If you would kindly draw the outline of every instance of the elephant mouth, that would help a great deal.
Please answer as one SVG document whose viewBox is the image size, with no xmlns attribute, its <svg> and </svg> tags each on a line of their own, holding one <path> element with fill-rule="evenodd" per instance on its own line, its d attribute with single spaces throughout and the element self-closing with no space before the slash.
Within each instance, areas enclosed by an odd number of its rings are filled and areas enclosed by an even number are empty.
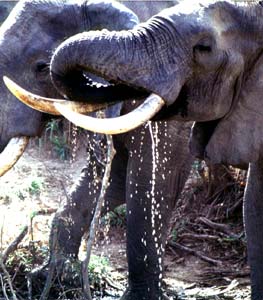
<svg viewBox="0 0 263 300">
<path fill-rule="evenodd" d="M 127 94 L 127 87 L 124 88 L 122 84 L 110 85 L 107 82 L 103 84 L 99 83 L 95 84 L 97 89 L 94 89 L 94 79 L 88 79 L 88 84 L 85 85 L 89 87 L 89 92 L 95 97 L 101 98 L 103 93 L 102 90 L 106 88 L 111 89 L 112 102 L 106 104 L 104 103 L 90 104 L 83 102 L 75 102 L 62 99 L 53 99 L 42 97 L 39 100 L 40 97 L 23 89 L 5 76 L 3 80 L 10 91 L 22 102 L 32 108 L 44 113 L 55 115 L 61 115 L 61 111 L 67 110 L 65 114 L 69 113 L 77 114 L 77 118 L 85 114 L 105 108 L 109 105 L 116 103 L 115 98 L 119 96 L 122 99 L 136 98 L 140 99 L 149 93 L 145 92 L 146 91 L 129 88 Z M 0 154 L 0 177 L 2 176 L 12 168 L 23 154 L 29 141 L 29 137 L 25 136 L 12 138 Z M 112 119 L 109 119 L 108 124 L 100 124 L 100 120 L 95 118 L 90 118 L 89 123 L 94 124 L 95 128 L 90 129 L 97 132 L 104 132 L 106 127 L 109 134 L 116 130 L 115 126 L 118 127 L 119 119 L 112 123 Z M 128 122 L 132 124 L 132 126 L 136 126 L 134 122 L 133 116 L 130 116 L 130 120 Z M 127 131 L 127 125 L 121 127 L 120 131 L 123 132 Z M 103 85 L 102 89 L 97 88 L 98 85 Z M 143 106 L 149 106 L 147 100 Z M 141 106 L 137 110 L 141 111 Z"/>
<path fill-rule="evenodd" d="M 89 112 L 98 110 L 95 105 L 100 105 L 101 107 L 105 107 L 116 103 L 121 101 L 137 99 L 144 99 L 151 94 L 144 89 L 140 87 L 134 87 L 118 81 L 110 80 L 109 81 L 106 79 L 89 72 L 75 72 L 73 71 L 62 79 L 61 79 L 59 75 L 52 73 L 52 80 L 60 94 L 64 97 L 70 99 L 74 99 L 74 102 L 78 101 L 83 103 L 88 101 L 86 100 L 92 100 L 92 108 Z M 104 103 L 107 102 L 107 105 Z"/>
</svg>

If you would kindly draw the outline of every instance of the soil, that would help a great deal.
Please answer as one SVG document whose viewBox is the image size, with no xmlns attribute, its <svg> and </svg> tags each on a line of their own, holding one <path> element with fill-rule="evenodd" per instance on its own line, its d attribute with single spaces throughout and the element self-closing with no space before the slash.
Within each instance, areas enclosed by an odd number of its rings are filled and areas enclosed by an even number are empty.
<svg viewBox="0 0 263 300">
<path fill-rule="evenodd" d="M 30 217 L 36 214 L 31 225 L 31 231 L 18 247 L 27 247 L 29 243 L 33 241 L 40 247 L 47 247 L 52 214 L 66 198 L 66 196 L 74 181 L 78 176 L 86 159 L 85 150 L 80 150 L 81 155 L 77 155 L 78 159 L 73 162 L 60 160 L 53 155 L 51 151 L 38 146 L 38 140 L 33 140 L 26 151 L 14 168 L 0 178 L 0 209 L 1 246 L 2 252 L 19 233 L 22 227 L 29 224 Z M 168 245 L 165 261 L 165 281 L 171 297 L 178 299 L 249 299 L 249 286 L 248 271 L 245 261 L 240 264 L 235 263 L 233 268 L 226 268 L 230 263 L 229 261 L 221 266 L 216 266 L 188 253 Z M 103 229 L 93 250 L 93 254 L 108 256 L 113 272 L 121 273 L 120 283 L 124 285 L 127 272 L 127 265 L 125 251 L 125 230 L 122 226 L 110 228 L 105 239 Z M 203 250 L 207 246 L 197 242 L 194 247 L 195 251 Z M 220 257 L 215 248 L 206 251 L 210 255 Z M 235 274 L 240 276 L 235 278 L 231 272 L 227 273 L 228 269 L 232 270 L 236 267 L 240 268 Z M 48 212 L 36 215 L 40 211 Z M 185 193 L 191 193 L 187 189 Z"/>
</svg>

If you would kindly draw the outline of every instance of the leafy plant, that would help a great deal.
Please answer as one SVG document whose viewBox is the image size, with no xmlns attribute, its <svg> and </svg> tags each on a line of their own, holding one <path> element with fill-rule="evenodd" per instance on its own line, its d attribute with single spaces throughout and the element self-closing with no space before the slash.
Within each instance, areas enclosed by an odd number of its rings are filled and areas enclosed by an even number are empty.
<svg viewBox="0 0 263 300">
<path fill-rule="evenodd" d="M 176 228 L 173 228 L 171 232 L 172 241 L 175 242 L 176 242 L 176 241 L 178 237 L 178 233 Z"/>
<path fill-rule="evenodd" d="M 47 123 L 45 131 L 45 141 L 46 143 L 47 137 L 50 142 L 51 143 L 53 152 L 62 160 L 66 160 L 69 158 L 70 148 L 65 130 L 64 131 L 62 120 L 58 119 L 52 119 L 51 121 Z M 43 144 L 41 141 L 41 145 Z"/>
<path fill-rule="evenodd" d="M 109 261 L 107 258 L 95 255 L 91 255 L 90 262 L 88 267 L 89 273 L 90 284 L 95 288 L 102 285 L 103 279 L 104 278 L 108 276 L 109 276 L 110 267 L 109 265 Z"/>
<path fill-rule="evenodd" d="M 34 180 L 33 180 L 30 185 L 28 189 L 30 194 L 33 195 L 39 195 L 41 190 L 42 184 L 40 181 Z"/>
<path fill-rule="evenodd" d="M 120 205 L 111 212 L 110 212 L 103 218 L 102 219 L 102 224 L 109 224 L 114 227 L 118 226 L 119 227 L 125 227 L 126 225 L 126 206 L 124 205 Z"/>
<path fill-rule="evenodd" d="M 51 141 L 53 145 L 53 149 L 57 155 L 61 160 L 66 160 L 68 159 L 70 150 L 66 140 L 65 136 L 55 136 L 49 141 Z"/>
</svg>

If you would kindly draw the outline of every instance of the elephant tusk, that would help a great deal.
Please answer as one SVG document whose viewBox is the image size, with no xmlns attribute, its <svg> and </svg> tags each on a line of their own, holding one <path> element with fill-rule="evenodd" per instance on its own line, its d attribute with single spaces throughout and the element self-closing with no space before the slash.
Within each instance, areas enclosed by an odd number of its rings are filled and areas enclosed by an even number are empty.
<svg viewBox="0 0 263 300">
<path fill-rule="evenodd" d="M 143 124 L 150 119 L 165 105 L 165 101 L 159 96 L 155 94 L 151 94 L 140 106 L 131 112 L 125 115 L 119 117 L 113 118 L 99 119 L 77 113 L 73 111 L 68 107 L 61 103 L 56 103 L 54 104 L 57 110 L 66 118 L 77 126 L 81 127 L 88 130 L 99 133 L 108 134 L 118 134 L 127 132 L 138 127 Z"/>
<path fill-rule="evenodd" d="M 29 139 L 28 137 L 15 137 L 10 140 L 8 144 L 5 148 L 0 155 L 0 176 L 3 176 L 6 172 L 12 168 L 24 152 L 28 143 Z"/>
<path fill-rule="evenodd" d="M 60 112 L 55 108 L 55 103 L 63 105 L 64 107 L 68 107 L 69 110 L 83 114 L 91 112 L 107 107 L 109 105 L 103 104 L 90 104 L 83 102 L 76 102 L 70 101 L 63 99 L 55 99 L 43 97 L 34 94 L 29 92 L 22 88 L 10 79 L 4 75 L 3 80 L 5 84 L 12 94 L 25 104 L 34 109 L 42 112 L 54 115 L 60 115 Z"/>
</svg>

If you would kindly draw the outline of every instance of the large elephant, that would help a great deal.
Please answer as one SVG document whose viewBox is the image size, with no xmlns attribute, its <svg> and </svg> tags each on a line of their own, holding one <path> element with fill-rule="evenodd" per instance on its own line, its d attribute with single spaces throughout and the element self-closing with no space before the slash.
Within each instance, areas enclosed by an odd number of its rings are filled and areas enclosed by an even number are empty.
<svg viewBox="0 0 263 300">
<path fill-rule="evenodd" d="M 124 299 L 159 299 L 162 293 L 160 283 L 162 272 L 162 258 L 172 209 L 188 175 L 192 161 L 192 157 L 187 150 L 187 140 L 190 133 L 189 124 L 180 124 L 173 121 L 143 126 L 130 133 L 114 137 L 114 145 L 117 152 L 112 163 L 111 184 L 107 191 L 106 200 L 108 210 L 126 201 L 128 214 L 128 237 L 129 287 Z M 17 5 L 0 29 L 0 43 L 1 55 L 0 74 L 10 76 L 26 87 L 33 87 L 33 91 L 42 95 L 56 97 L 58 93 L 53 86 L 49 76 L 48 68 L 51 56 L 57 46 L 68 37 L 84 30 L 108 28 L 110 30 L 132 28 L 138 21 L 135 15 L 117 3 L 93 1 L 78 2 L 25 0 Z M 78 182 L 72 190 L 64 206 L 57 213 L 52 224 L 52 233 L 57 235 L 58 241 L 50 246 L 51 252 L 58 251 L 61 255 L 77 257 L 82 234 L 89 227 L 98 196 L 100 184 L 99 178 L 103 172 L 104 167 L 100 160 L 100 154 L 96 146 L 104 137 L 91 135 L 90 143 L 89 160 Z M 4 149 L 9 140 L 19 136 L 31 137 L 39 135 L 46 120 L 50 116 L 35 111 L 18 102 L 1 83 L 1 96 L 0 149 Z M 130 102 L 121 108 L 121 113 L 129 112 L 134 104 Z M 126 85 L 122 93 L 112 91 L 111 97 L 123 97 L 127 90 Z M 89 92 L 101 97 L 105 94 L 91 88 Z M 161 214 L 152 218 L 152 205 L 156 213 L 160 210 Z M 148 147 L 155 141 L 155 148 Z M 130 96 L 134 93 L 131 87 Z M 155 182 L 153 190 L 151 182 Z M 119 105 L 113 111 L 120 109 Z M 147 296 L 143 294 L 147 289 Z"/>
<path fill-rule="evenodd" d="M 69 82 L 65 82 L 65 78 L 78 66 L 78 70 L 89 70 L 115 83 L 117 88 L 119 83 L 138 88 L 153 94 L 148 98 L 147 108 L 161 109 L 154 119 L 170 119 L 182 121 L 192 120 L 196 122 L 192 130 L 190 145 L 192 152 L 199 157 L 203 157 L 213 163 L 223 163 L 241 166 L 250 164 L 248 179 L 245 196 L 244 216 L 247 239 L 249 263 L 251 267 L 252 300 L 263 300 L 263 204 L 262 200 L 263 190 L 263 132 L 261 123 L 263 112 L 261 97 L 263 90 L 263 58 L 262 54 L 263 46 L 262 30 L 263 26 L 263 8 L 261 2 L 248 5 L 226 1 L 207 1 L 203 3 L 183 1 L 178 5 L 168 9 L 153 17 L 146 23 L 138 25 L 135 29 L 118 33 L 100 32 L 84 33 L 71 38 L 60 46 L 52 58 L 51 71 L 54 83 L 62 93 L 78 98 L 80 95 L 74 85 L 70 90 Z M 77 114 L 58 106 L 70 119 L 75 120 Z M 86 117 L 80 121 L 88 129 L 90 125 L 85 123 Z M 158 299 L 145 296 L 140 299 Z M 131 282 L 136 282 L 136 278 L 132 277 Z M 65 57 L 70 58 L 65 65 Z M 133 118 L 138 115 L 134 111 Z"/>
</svg>

